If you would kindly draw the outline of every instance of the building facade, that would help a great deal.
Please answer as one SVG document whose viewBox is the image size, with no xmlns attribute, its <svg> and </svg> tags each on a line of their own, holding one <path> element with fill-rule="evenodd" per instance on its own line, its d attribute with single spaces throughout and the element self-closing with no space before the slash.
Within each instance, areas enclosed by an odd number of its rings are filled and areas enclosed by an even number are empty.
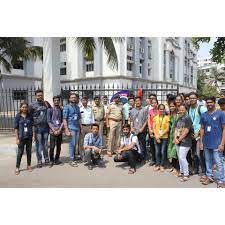
<svg viewBox="0 0 225 225">
<path fill-rule="evenodd" d="M 204 58 L 198 58 L 197 62 L 198 68 L 198 73 L 200 74 L 204 74 L 208 76 L 212 75 L 215 70 L 220 73 L 223 73 L 225 77 L 225 64 L 218 64 L 212 61 L 211 57 L 206 57 Z M 225 91 L 225 82 L 219 82 L 219 81 L 217 82 L 218 86 L 218 91 Z M 210 82 L 210 79 L 207 80 Z"/>
<path fill-rule="evenodd" d="M 180 92 L 185 92 L 195 90 L 197 86 L 197 72 L 196 51 L 192 45 L 191 38 L 177 37 L 126 37 L 122 43 L 114 43 L 118 58 L 118 70 L 111 69 L 107 63 L 107 57 L 101 45 L 97 42 L 96 50 L 94 53 L 94 57 L 93 61 L 87 61 L 79 48 L 75 43 L 74 38 L 66 38 L 58 38 L 59 56 L 55 62 L 56 67 L 59 67 L 60 81 L 62 86 L 66 85 L 89 84 L 98 84 L 102 85 L 109 84 L 119 85 L 124 84 L 145 84 L 158 83 L 179 84 L 181 88 Z M 1 66 L 1 86 L 5 88 L 14 88 L 18 86 L 42 85 L 43 64 L 41 60 L 31 60 L 27 61 L 22 61 L 15 65 L 11 73 L 7 73 L 5 69 Z M 44 38 L 36 38 L 27 38 L 33 45 L 44 46 Z"/>
</svg>

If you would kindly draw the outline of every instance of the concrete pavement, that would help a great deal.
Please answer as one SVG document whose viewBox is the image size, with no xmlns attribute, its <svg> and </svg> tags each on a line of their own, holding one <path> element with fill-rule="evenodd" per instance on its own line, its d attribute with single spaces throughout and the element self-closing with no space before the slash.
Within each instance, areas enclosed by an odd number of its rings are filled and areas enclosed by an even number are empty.
<svg viewBox="0 0 225 225">
<path fill-rule="evenodd" d="M 128 168 L 126 163 L 114 163 L 112 159 L 104 155 L 104 160 L 105 168 L 100 168 L 96 167 L 90 172 L 83 163 L 79 163 L 79 167 L 75 168 L 71 167 L 68 163 L 68 143 L 63 143 L 62 148 L 61 161 L 63 161 L 64 165 L 53 166 L 52 168 L 44 167 L 40 169 L 36 168 L 36 156 L 34 152 L 32 155 L 32 165 L 34 169 L 31 173 L 26 170 L 26 155 L 25 153 L 22 159 L 21 168 L 23 171 L 17 177 L 14 173 L 16 160 L 16 154 L 14 149 L 15 145 L 15 141 L 14 137 L 10 137 L 4 142 L 0 142 L 1 151 L 0 152 L 0 187 L 12 187 L 16 188 L 23 187 L 62 187 L 60 188 L 67 187 L 104 188 L 150 188 L 207 188 L 199 182 L 199 176 L 192 176 L 188 182 L 183 183 L 178 180 L 179 179 L 168 172 L 161 173 L 159 172 L 154 172 L 152 167 L 150 167 L 146 164 L 138 169 L 136 173 L 132 175 L 128 175 Z M 7 143 L 11 144 L 12 148 L 5 151 L 3 150 Z M 212 188 L 217 186 L 211 183 L 208 187 Z"/>
</svg>

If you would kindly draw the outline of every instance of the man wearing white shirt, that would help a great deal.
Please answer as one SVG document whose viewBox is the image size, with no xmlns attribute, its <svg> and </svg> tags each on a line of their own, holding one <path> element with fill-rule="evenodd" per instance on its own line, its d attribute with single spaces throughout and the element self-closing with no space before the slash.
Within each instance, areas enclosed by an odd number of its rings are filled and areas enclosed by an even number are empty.
<svg viewBox="0 0 225 225">
<path fill-rule="evenodd" d="M 88 99 L 85 95 L 85 97 L 83 97 L 81 102 L 82 104 L 80 108 L 81 118 L 81 133 L 79 142 L 80 150 L 82 150 L 83 143 L 85 135 L 91 132 L 91 125 L 95 123 L 94 115 L 92 107 L 88 105 Z"/>
</svg>

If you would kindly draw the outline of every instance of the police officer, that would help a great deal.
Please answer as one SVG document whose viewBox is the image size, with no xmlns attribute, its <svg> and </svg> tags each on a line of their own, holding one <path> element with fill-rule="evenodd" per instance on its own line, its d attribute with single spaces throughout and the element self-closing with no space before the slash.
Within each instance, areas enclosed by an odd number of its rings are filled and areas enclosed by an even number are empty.
<svg viewBox="0 0 225 225">
<path fill-rule="evenodd" d="M 108 108 L 106 116 L 106 123 L 110 130 L 109 132 L 108 151 L 107 153 L 109 157 L 111 157 L 114 151 L 119 148 L 120 143 L 120 139 L 121 129 L 123 121 L 123 105 L 124 104 L 120 103 L 120 96 L 118 95 L 117 94 L 114 98 L 113 102 L 108 106 Z"/>
<path fill-rule="evenodd" d="M 94 115 L 95 123 L 99 125 L 99 132 L 100 136 L 104 137 L 103 136 L 103 132 L 104 120 L 105 113 L 104 106 L 101 104 L 100 99 L 97 95 L 95 98 L 94 96 L 94 102 L 92 107 Z"/>
</svg>

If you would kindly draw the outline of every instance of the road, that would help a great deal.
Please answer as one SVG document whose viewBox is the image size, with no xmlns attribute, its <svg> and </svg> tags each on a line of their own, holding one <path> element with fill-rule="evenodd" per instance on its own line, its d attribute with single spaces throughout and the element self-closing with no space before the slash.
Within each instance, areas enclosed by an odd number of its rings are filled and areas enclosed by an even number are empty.
<svg viewBox="0 0 225 225">
<path fill-rule="evenodd" d="M 105 156 L 104 159 L 105 168 L 94 168 L 93 170 L 89 171 L 85 165 L 81 162 L 77 168 L 71 167 L 68 163 L 68 144 L 66 143 L 62 145 L 61 161 L 65 164 L 52 167 L 53 168 L 45 167 L 38 169 L 36 166 L 36 156 L 34 152 L 32 155 L 32 165 L 35 169 L 31 172 L 24 170 L 17 176 L 14 174 L 16 157 L 14 151 L 0 151 L 0 187 L 11 187 L 15 188 L 32 187 L 37 188 L 41 187 L 64 188 L 68 187 L 73 188 L 206 188 L 199 181 L 199 176 L 192 176 L 188 182 L 183 183 L 178 180 L 179 179 L 168 172 L 161 173 L 159 172 L 154 172 L 152 167 L 150 167 L 146 164 L 139 168 L 135 174 L 131 175 L 128 174 L 128 168 L 126 163 L 114 163 L 112 158 Z M 26 155 L 22 157 L 21 169 L 26 169 Z M 216 187 L 216 184 L 211 184 L 206 187 Z"/>
</svg>

